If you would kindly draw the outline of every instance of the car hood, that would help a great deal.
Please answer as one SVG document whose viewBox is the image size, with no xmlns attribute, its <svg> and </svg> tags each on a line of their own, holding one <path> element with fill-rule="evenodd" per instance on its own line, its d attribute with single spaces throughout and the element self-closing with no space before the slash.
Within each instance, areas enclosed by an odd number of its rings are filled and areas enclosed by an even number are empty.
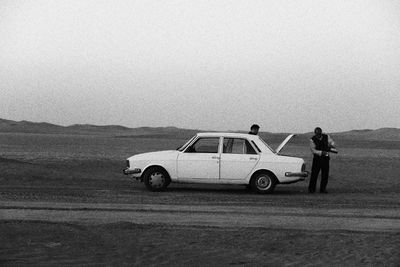
<svg viewBox="0 0 400 267">
<path fill-rule="evenodd" d="M 279 153 L 286 144 L 295 136 L 296 136 L 295 134 L 291 134 L 289 135 L 288 135 L 282 143 L 277 147 L 276 152 L 277 153 Z"/>
<path fill-rule="evenodd" d="M 175 150 L 166 150 L 164 151 L 160 151 L 143 153 L 132 156 L 128 159 L 136 160 L 140 160 L 157 159 L 171 159 L 176 158 L 176 157 L 179 152 Z"/>
</svg>

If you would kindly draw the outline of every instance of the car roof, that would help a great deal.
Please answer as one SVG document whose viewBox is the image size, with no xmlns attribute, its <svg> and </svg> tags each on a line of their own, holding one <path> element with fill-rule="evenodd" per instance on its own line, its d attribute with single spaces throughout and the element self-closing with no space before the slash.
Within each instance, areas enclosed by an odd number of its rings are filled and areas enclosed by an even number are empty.
<svg viewBox="0 0 400 267">
<path fill-rule="evenodd" d="M 219 136 L 228 137 L 235 137 L 252 139 L 258 135 L 255 135 L 244 133 L 223 132 L 222 132 L 202 132 L 196 134 L 200 137 L 221 137 Z"/>
</svg>

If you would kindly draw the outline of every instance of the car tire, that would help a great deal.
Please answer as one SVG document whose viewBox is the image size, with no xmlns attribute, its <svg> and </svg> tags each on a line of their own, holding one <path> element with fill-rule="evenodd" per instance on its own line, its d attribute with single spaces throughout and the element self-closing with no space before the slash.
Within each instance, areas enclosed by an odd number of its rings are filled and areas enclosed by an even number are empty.
<svg viewBox="0 0 400 267">
<path fill-rule="evenodd" d="M 163 168 L 157 167 L 151 167 L 145 171 L 143 179 L 145 185 L 148 190 L 153 191 L 162 191 L 171 183 L 170 178 L 168 174 Z"/>
<path fill-rule="evenodd" d="M 254 192 L 262 194 L 271 193 L 274 191 L 276 184 L 276 179 L 271 173 L 265 172 L 261 172 L 254 175 L 251 180 L 250 183 L 251 188 Z"/>
</svg>

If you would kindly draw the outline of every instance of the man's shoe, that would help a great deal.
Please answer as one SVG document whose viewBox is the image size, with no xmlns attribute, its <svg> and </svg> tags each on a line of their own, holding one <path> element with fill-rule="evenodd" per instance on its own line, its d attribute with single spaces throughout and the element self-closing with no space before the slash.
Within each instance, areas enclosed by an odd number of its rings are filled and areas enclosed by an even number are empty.
<svg viewBox="0 0 400 267">
<path fill-rule="evenodd" d="M 315 190 L 310 190 L 309 188 L 308 193 L 315 193 Z"/>
<path fill-rule="evenodd" d="M 326 194 L 329 193 L 325 190 L 323 190 L 319 192 L 322 193 Z"/>
</svg>

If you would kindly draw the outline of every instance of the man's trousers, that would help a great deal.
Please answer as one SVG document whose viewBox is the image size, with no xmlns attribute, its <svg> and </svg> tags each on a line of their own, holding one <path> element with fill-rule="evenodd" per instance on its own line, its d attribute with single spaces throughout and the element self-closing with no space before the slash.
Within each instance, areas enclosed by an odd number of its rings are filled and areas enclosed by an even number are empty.
<svg viewBox="0 0 400 267">
<path fill-rule="evenodd" d="M 326 187 L 328 182 L 329 170 L 329 164 L 330 158 L 326 156 L 318 156 L 314 155 L 313 161 L 312 163 L 311 176 L 309 184 L 309 192 L 315 192 L 316 188 L 316 185 L 319 172 L 321 169 L 321 175 L 320 192 L 322 192 L 326 191 Z"/>
</svg>

